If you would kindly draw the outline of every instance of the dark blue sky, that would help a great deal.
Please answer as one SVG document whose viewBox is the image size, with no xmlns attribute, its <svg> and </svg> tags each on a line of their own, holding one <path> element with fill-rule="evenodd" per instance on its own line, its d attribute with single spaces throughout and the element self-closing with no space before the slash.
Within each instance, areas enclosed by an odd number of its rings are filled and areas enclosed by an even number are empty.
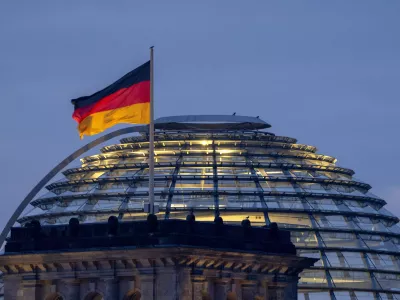
<svg viewBox="0 0 400 300">
<path fill-rule="evenodd" d="M 236 114 L 259 116 L 272 124 L 272 132 L 297 138 L 299 142 L 317 146 L 321 153 L 337 157 L 339 166 L 354 168 L 356 177 L 371 184 L 373 193 L 385 198 L 391 211 L 400 216 L 399 138 L 400 114 L 400 1 L 343 0 L 332 1 L 145 1 L 3 1 L 0 5 L 0 37 L 1 137 L 0 158 L 1 171 L 0 228 L 33 186 L 55 165 L 74 150 L 93 139 L 79 140 L 72 114 L 70 99 L 96 92 L 148 59 L 148 46 L 156 45 L 155 117 L 181 114 Z"/>
</svg>

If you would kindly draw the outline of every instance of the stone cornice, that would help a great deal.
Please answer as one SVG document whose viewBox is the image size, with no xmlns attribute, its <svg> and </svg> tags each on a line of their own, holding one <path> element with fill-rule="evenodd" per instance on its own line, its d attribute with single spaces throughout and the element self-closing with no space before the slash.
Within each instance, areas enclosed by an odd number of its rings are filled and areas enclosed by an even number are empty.
<svg viewBox="0 0 400 300">
<path fill-rule="evenodd" d="M 285 275 L 296 274 L 313 263 L 315 259 L 304 258 L 291 255 L 278 255 L 247 253 L 241 253 L 226 251 L 186 248 L 124 249 L 112 249 L 104 251 L 49 253 L 0 256 L 0 269 L 6 274 L 33 274 L 40 276 L 50 273 L 58 273 L 62 279 L 67 275 L 72 275 L 77 272 L 82 273 L 94 273 L 97 277 L 100 273 L 111 273 L 117 276 L 122 275 L 126 272 L 140 272 L 156 268 L 160 270 L 172 267 L 193 268 L 203 271 L 221 271 L 239 273 L 266 275 Z"/>
</svg>

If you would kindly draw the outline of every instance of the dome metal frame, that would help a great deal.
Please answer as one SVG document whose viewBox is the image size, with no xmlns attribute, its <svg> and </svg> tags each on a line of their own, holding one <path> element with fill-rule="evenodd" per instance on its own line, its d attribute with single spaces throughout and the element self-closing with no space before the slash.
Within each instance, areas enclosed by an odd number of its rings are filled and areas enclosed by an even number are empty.
<svg viewBox="0 0 400 300">
<path fill-rule="evenodd" d="M 354 178 L 354 170 L 336 166 L 336 158 L 318 153 L 316 147 L 297 143 L 296 139 L 280 136 L 261 130 L 271 126 L 258 118 L 237 116 L 183 116 L 162 118 L 156 122 L 155 144 L 155 202 L 160 208 L 159 218 L 185 218 L 188 211 L 196 213 L 196 219 L 209 221 L 220 215 L 227 223 L 236 224 L 249 215 L 253 226 L 267 226 L 274 221 L 281 227 L 291 231 L 292 240 L 301 255 L 320 258 L 320 264 L 303 272 L 299 284 L 299 299 L 400 299 L 400 240 L 399 218 L 393 215 L 384 208 L 386 201 L 370 193 L 371 185 Z M 112 215 L 118 216 L 121 221 L 145 218 L 143 206 L 148 197 L 148 135 L 147 126 L 137 126 L 120 130 L 101 137 L 76 151 L 52 170 L 30 193 L 10 220 L 10 228 L 17 219 L 23 224 L 37 218 L 46 224 L 66 223 L 72 217 L 77 217 L 83 222 L 102 222 Z M 102 147 L 99 154 L 82 157 L 80 167 L 65 169 L 68 164 L 89 150 L 112 138 L 127 133 L 139 134 L 122 138 L 120 143 Z M 48 184 L 51 178 L 61 171 L 65 179 Z M 25 208 L 30 203 L 34 209 L 21 217 L 20 207 Z M 44 195 L 35 199 L 36 193 L 44 187 L 49 191 Z"/>
</svg>

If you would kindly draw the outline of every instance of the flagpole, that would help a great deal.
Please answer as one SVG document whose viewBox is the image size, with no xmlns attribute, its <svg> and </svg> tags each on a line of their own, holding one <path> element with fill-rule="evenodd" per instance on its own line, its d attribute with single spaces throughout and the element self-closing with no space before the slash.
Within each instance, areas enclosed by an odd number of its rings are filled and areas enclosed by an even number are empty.
<svg viewBox="0 0 400 300">
<path fill-rule="evenodd" d="M 150 208 L 149 210 L 150 214 L 154 214 L 154 62 L 153 51 L 154 45 L 150 49 L 150 113 L 149 136 L 149 200 Z"/>
</svg>

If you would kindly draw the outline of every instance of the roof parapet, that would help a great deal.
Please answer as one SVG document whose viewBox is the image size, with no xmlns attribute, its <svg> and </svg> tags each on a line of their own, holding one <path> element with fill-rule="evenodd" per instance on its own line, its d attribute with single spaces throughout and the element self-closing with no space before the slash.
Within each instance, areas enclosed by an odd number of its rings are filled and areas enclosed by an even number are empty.
<svg viewBox="0 0 400 300">
<path fill-rule="evenodd" d="M 257 117 L 230 115 L 184 115 L 178 116 L 163 117 L 155 120 L 155 128 L 163 130 L 185 130 L 189 129 L 219 130 L 252 130 L 270 128 L 271 125 Z"/>
</svg>

